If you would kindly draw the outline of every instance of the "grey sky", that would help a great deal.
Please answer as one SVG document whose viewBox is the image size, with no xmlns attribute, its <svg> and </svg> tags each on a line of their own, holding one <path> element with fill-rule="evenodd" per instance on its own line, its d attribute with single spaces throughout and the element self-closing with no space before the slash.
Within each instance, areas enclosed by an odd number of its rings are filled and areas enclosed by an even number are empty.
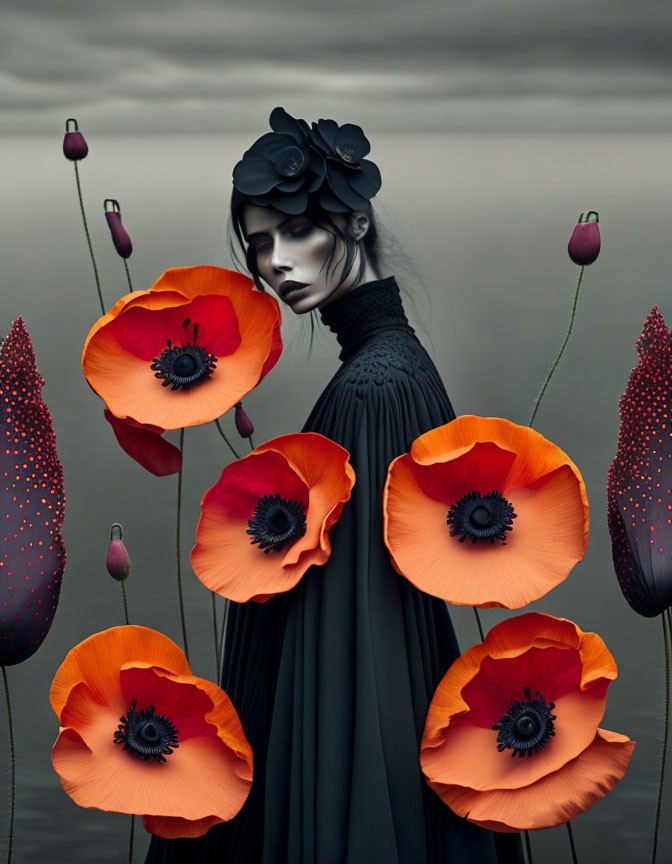
<svg viewBox="0 0 672 864">
<path fill-rule="evenodd" d="M 659 0 L 432 0 L 365 0 L 310 0 L 246 0 L 245 4 L 219 0 L 118 0 L 114 4 L 97 0 L 0 0 L 0 130 L 7 132 L 48 132 L 61 127 L 66 116 L 77 116 L 84 131 L 128 132 L 261 131 L 271 109 L 279 103 L 293 114 L 311 120 L 321 116 L 365 124 L 367 129 L 405 131 L 672 131 L 672 6 Z"/>
</svg>

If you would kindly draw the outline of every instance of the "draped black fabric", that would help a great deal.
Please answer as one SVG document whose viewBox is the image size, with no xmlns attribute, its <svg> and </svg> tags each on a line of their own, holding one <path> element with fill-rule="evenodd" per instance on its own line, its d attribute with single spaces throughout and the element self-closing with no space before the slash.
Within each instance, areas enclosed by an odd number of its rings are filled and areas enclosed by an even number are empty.
<svg viewBox="0 0 672 864">
<path fill-rule="evenodd" d="M 434 690 L 459 651 L 446 604 L 419 591 L 393 570 L 382 537 L 382 491 L 391 459 L 407 451 L 415 437 L 456 417 L 437 371 L 406 320 L 396 281 L 392 277 L 359 286 L 327 306 L 321 316 L 340 342 L 342 364 L 313 409 L 302 431 L 317 431 L 347 448 L 357 478 L 351 497 L 331 533 L 332 555 L 324 566 L 310 568 L 295 589 L 264 604 L 231 604 L 222 684 L 236 707 L 255 754 L 255 778 L 249 799 L 238 817 L 196 840 L 152 840 L 146 864 L 184 862 L 236 862 L 257 864 L 524 864 L 519 835 L 490 833 L 455 816 L 425 783 L 417 758 L 426 715 Z"/>
</svg>

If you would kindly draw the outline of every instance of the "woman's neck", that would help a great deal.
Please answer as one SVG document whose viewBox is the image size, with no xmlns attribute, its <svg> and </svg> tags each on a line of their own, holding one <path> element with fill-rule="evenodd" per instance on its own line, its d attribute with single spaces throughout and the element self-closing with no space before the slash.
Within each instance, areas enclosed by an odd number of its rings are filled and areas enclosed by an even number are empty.
<svg viewBox="0 0 672 864">
<path fill-rule="evenodd" d="M 381 279 L 380 275 L 376 273 L 368 259 L 365 257 L 365 265 L 362 274 L 357 279 L 357 272 L 359 264 L 359 257 L 357 256 L 352 266 L 351 272 L 345 282 L 322 303 L 318 307 L 319 311 L 325 309 L 329 304 L 363 284 Z"/>
</svg>

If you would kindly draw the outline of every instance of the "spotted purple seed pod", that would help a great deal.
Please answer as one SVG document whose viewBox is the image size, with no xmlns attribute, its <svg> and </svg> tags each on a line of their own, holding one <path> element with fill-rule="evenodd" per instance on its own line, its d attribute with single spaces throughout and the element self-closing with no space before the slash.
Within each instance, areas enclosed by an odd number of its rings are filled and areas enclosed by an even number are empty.
<svg viewBox="0 0 672 864">
<path fill-rule="evenodd" d="M 243 408 L 242 402 L 238 402 L 235 407 L 235 423 L 237 431 L 242 438 L 249 438 L 254 432 L 254 427 L 249 417 Z"/>
<path fill-rule="evenodd" d="M 607 521 L 612 543 L 612 559 L 619 584 L 625 598 L 634 611 L 645 617 L 656 617 L 672 606 L 672 432 L 670 428 L 670 414 L 672 410 L 672 334 L 658 308 L 654 305 L 635 344 L 638 356 L 637 365 L 632 369 L 626 389 L 619 402 L 620 416 L 617 451 L 607 474 Z"/>
<path fill-rule="evenodd" d="M 78 161 L 84 159 L 88 153 L 88 146 L 83 134 L 79 131 L 77 121 L 73 118 L 66 120 L 66 130 L 63 142 L 63 151 L 66 158 L 71 161 Z"/>
<path fill-rule="evenodd" d="M 113 199 L 106 199 L 104 203 L 105 211 L 105 217 L 111 232 L 113 243 L 118 254 L 125 259 L 129 258 L 133 250 L 131 239 L 123 225 L 121 219 L 119 203 Z"/>
<path fill-rule="evenodd" d="M 0 403 L 3 407 L 0 426 L 0 507 L 3 528 L 0 538 L 0 666 L 15 665 L 31 657 L 43 642 L 51 626 L 57 607 L 66 558 L 61 531 L 65 506 L 63 471 L 56 449 L 56 438 L 50 412 L 42 398 L 41 391 L 45 383 L 36 366 L 34 350 L 23 318 L 18 317 L 0 347 Z"/>
<path fill-rule="evenodd" d="M 599 226 L 599 214 L 592 210 L 581 214 L 568 244 L 568 254 L 572 261 L 579 266 L 591 265 L 598 257 L 601 245 Z"/>
</svg>

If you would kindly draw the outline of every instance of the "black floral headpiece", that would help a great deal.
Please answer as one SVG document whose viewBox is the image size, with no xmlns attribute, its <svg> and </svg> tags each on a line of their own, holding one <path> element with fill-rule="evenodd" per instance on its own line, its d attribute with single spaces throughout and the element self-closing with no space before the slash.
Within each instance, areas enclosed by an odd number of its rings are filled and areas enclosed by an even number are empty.
<svg viewBox="0 0 672 864">
<path fill-rule="evenodd" d="M 381 187 L 381 174 L 376 164 L 363 158 L 370 152 L 370 144 L 359 126 L 352 124 L 339 125 L 333 120 L 321 119 L 310 128 L 305 120 L 294 118 L 281 107 L 276 107 L 271 113 L 269 123 L 274 131 L 262 135 L 244 154 L 233 170 L 233 186 L 253 204 L 272 207 L 291 216 L 304 212 L 310 200 L 315 200 L 325 211 L 341 213 L 362 209 Z"/>
</svg>

